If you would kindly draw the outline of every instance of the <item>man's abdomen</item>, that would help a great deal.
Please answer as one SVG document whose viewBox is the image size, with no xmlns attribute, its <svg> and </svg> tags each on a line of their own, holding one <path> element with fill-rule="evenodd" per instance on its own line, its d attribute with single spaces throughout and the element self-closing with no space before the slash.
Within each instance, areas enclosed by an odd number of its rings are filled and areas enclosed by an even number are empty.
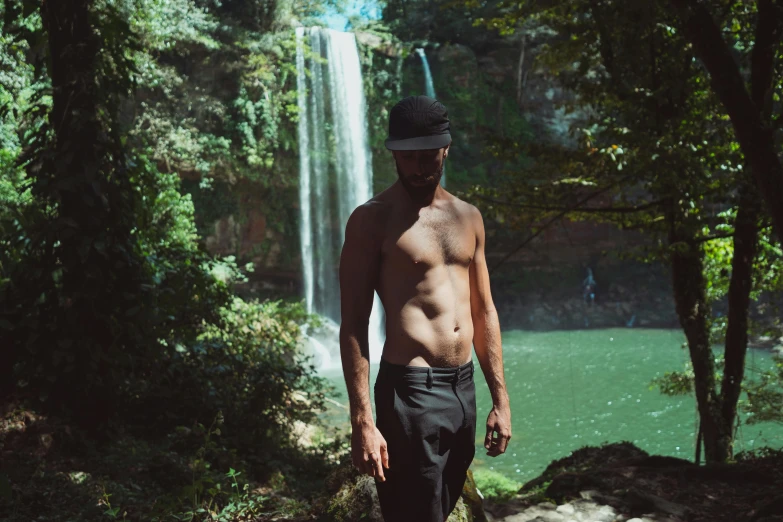
<svg viewBox="0 0 783 522">
<path fill-rule="evenodd" d="M 452 367 L 461 365 L 470 359 L 473 336 L 473 326 L 471 314 L 468 272 L 463 267 L 440 266 L 426 271 L 422 278 L 401 270 L 394 275 L 386 275 L 378 291 L 386 314 L 386 340 L 382 358 L 394 364 L 422 366 Z"/>
<path fill-rule="evenodd" d="M 383 351 L 383 358 L 394 364 L 421 366 L 448 367 L 458 366 L 470 360 L 473 335 L 473 328 L 469 305 L 466 312 L 460 309 L 458 314 L 445 313 L 431 318 L 420 308 L 408 305 L 404 307 L 399 315 L 386 314 L 386 340 Z"/>
</svg>

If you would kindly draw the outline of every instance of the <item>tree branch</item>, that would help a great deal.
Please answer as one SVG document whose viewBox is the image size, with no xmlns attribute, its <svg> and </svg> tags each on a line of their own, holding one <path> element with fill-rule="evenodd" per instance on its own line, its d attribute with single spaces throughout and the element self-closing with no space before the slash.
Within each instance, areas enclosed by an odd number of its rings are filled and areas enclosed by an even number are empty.
<svg viewBox="0 0 783 522">
<path fill-rule="evenodd" d="M 772 0 L 758 0 L 758 19 L 751 58 L 751 96 L 759 111 L 762 115 L 763 120 L 766 120 L 771 100 L 771 92 L 773 80 L 774 62 L 776 47 L 780 41 L 781 33 L 780 13 L 773 4 Z"/>
<path fill-rule="evenodd" d="M 543 226 L 533 233 L 520 244 L 505 256 L 489 271 L 490 275 L 511 257 L 557 221 L 570 212 L 587 202 L 605 193 L 630 179 L 633 176 L 629 174 L 604 188 L 579 200 L 575 205 L 560 212 L 544 224 Z"/>
<path fill-rule="evenodd" d="M 627 100 L 630 95 L 631 89 L 626 83 L 618 72 L 616 66 L 612 44 L 608 29 L 611 26 L 602 20 L 601 6 L 599 1 L 595 0 L 591 1 L 590 13 L 595 18 L 599 39 L 599 51 L 604 67 L 609 74 L 616 92 L 616 96 L 621 100 Z"/>
<path fill-rule="evenodd" d="M 594 213 L 632 213 L 639 212 L 653 208 L 661 204 L 663 200 L 657 200 L 641 205 L 629 207 L 555 207 L 504 201 L 477 194 L 475 197 L 493 203 L 518 208 L 547 211 L 564 211 L 567 213 L 579 212 Z"/>
<path fill-rule="evenodd" d="M 725 239 L 734 237 L 734 233 L 724 233 L 722 234 L 715 234 L 701 237 L 697 237 L 694 242 L 697 243 L 701 243 L 719 239 Z"/>
<path fill-rule="evenodd" d="M 774 147 L 773 130 L 769 127 L 765 126 L 758 108 L 749 94 L 739 70 L 730 53 L 729 49 L 712 17 L 704 5 L 694 0 L 671 0 L 671 4 L 677 10 L 682 21 L 685 32 L 692 43 L 698 56 L 711 75 L 713 88 L 724 106 L 732 122 L 737 139 L 745 156 L 750 164 L 757 184 L 767 203 L 768 210 L 773 218 L 778 238 L 783 238 L 783 207 L 780 203 L 783 199 L 783 167 Z M 763 9 L 764 0 L 760 0 L 760 8 Z M 765 58 L 762 52 L 758 60 Z"/>
</svg>

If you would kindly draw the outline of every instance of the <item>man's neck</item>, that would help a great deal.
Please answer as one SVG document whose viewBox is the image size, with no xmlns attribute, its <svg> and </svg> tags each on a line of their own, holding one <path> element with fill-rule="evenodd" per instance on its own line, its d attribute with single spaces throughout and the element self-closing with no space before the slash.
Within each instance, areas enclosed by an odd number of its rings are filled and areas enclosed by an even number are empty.
<svg viewBox="0 0 783 522">
<path fill-rule="evenodd" d="M 398 180 L 396 183 L 398 186 L 398 190 L 402 197 L 410 203 L 410 205 L 418 210 L 428 207 L 433 207 L 437 201 L 445 199 L 446 192 L 440 185 L 436 186 L 435 190 L 421 198 L 414 198 L 408 191 L 402 183 Z"/>
</svg>

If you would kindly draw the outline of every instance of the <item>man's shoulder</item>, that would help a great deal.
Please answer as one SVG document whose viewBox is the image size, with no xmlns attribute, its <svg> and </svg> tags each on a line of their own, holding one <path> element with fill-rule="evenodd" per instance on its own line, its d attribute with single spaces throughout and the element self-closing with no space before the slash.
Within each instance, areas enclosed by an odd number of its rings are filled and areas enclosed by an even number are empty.
<svg viewBox="0 0 783 522">
<path fill-rule="evenodd" d="M 382 193 L 372 198 L 359 206 L 353 211 L 352 215 L 362 219 L 375 218 L 384 213 L 387 213 L 391 207 L 391 203 Z"/>
<path fill-rule="evenodd" d="M 468 218 L 472 220 L 477 220 L 481 219 L 481 213 L 479 209 L 472 204 L 461 199 L 456 196 L 452 195 L 452 203 L 455 209 L 459 214 Z"/>
<path fill-rule="evenodd" d="M 356 207 L 349 218 L 346 228 L 346 236 L 354 236 L 361 239 L 366 242 L 371 239 L 378 240 L 382 234 L 382 226 L 389 211 L 390 204 L 382 198 L 377 196 Z"/>
</svg>

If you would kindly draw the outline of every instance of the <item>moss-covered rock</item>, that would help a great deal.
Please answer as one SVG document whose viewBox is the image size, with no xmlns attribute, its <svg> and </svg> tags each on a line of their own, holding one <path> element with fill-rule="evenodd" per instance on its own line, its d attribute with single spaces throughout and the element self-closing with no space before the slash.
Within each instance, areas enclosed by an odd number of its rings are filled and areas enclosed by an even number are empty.
<svg viewBox="0 0 783 522">
<path fill-rule="evenodd" d="M 323 513 L 319 513 L 320 519 L 335 522 L 383 522 L 374 478 L 360 473 L 349 463 L 341 466 L 332 473 L 326 480 L 326 486 L 328 497 L 321 505 Z M 483 507 L 482 500 L 478 493 L 471 471 L 469 470 L 462 494 L 447 522 L 487 522 Z"/>
<path fill-rule="evenodd" d="M 555 477 L 567 473 L 577 474 L 589 470 L 628 460 L 649 457 L 648 453 L 629 442 L 625 441 L 619 443 L 605 444 L 598 446 L 583 446 L 566 457 L 553 461 L 540 476 L 524 484 L 519 491 L 520 494 L 530 493 L 544 484 L 549 484 Z"/>
<path fill-rule="evenodd" d="M 487 522 L 487 518 L 483 508 L 483 499 L 479 494 L 477 489 L 472 470 L 469 469 L 467 473 L 467 477 L 464 485 L 460 502 L 464 502 L 465 505 L 470 514 L 470 520 L 474 522 Z"/>
<path fill-rule="evenodd" d="M 326 512 L 328 519 L 337 522 L 349 522 L 358 521 L 383 522 L 373 477 L 357 474 L 353 479 L 345 483 L 331 499 L 327 505 Z"/>
</svg>

